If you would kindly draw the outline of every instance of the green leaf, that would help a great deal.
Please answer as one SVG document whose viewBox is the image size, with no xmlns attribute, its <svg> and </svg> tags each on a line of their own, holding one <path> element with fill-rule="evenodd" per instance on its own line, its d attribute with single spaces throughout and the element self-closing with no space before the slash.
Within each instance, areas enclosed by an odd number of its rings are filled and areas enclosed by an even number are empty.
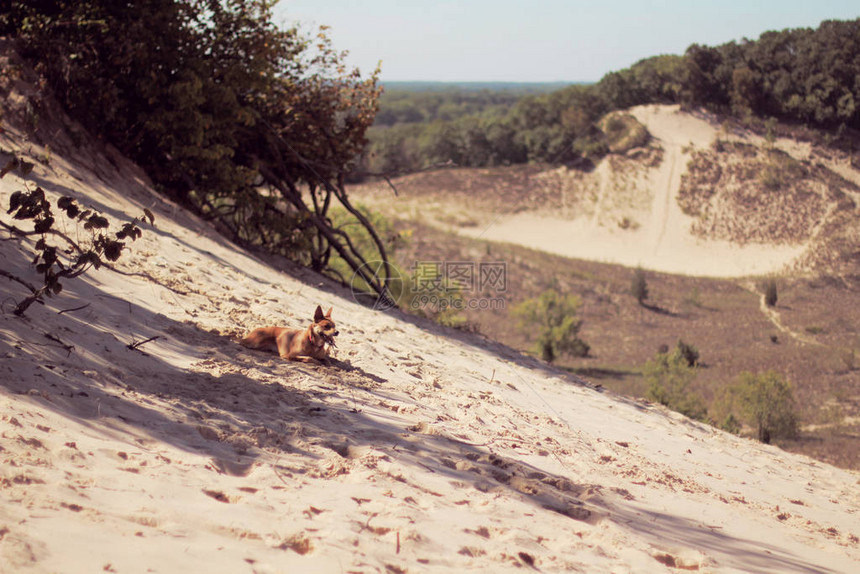
<svg viewBox="0 0 860 574">
<path fill-rule="evenodd" d="M 8 160 L 6 164 L 0 171 L 0 178 L 4 177 L 8 173 L 15 169 L 19 166 L 19 162 L 18 158 L 13 156 L 10 160 Z"/>
<path fill-rule="evenodd" d="M 34 226 L 34 231 L 37 233 L 44 233 L 50 230 L 54 223 L 54 217 L 48 216 L 36 222 Z"/>
<path fill-rule="evenodd" d="M 141 230 L 137 228 L 134 222 L 124 224 L 122 228 L 116 235 L 119 240 L 129 238 L 133 241 L 140 237 L 142 234 Z"/>
<path fill-rule="evenodd" d="M 103 229 L 109 227 L 109 221 L 104 217 L 95 213 L 94 215 L 90 216 L 86 223 L 85 222 L 84 228 L 88 230 L 97 229 Z"/>
<path fill-rule="evenodd" d="M 25 194 L 21 191 L 15 191 L 10 198 L 10 207 L 6 214 L 11 214 L 12 212 L 17 210 L 19 206 L 23 205 Z"/>
<path fill-rule="evenodd" d="M 121 255 L 124 244 L 119 241 L 110 241 L 105 245 L 104 252 L 105 257 L 110 261 L 114 261 L 118 260 Z"/>
<path fill-rule="evenodd" d="M 45 263 L 50 266 L 54 264 L 57 260 L 57 255 L 55 247 L 48 247 L 42 252 L 42 257 Z"/>
<path fill-rule="evenodd" d="M 73 267 L 82 267 L 88 264 L 91 264 L 97 268 L 99 268 L 101 264 L 100 258 L 95 252 L 91 251 L 87 251 L 87 252 L 80 254 L 74 263 Z"/>
<path fill-rule="evenodd" d="M 22 177 L 26 177 L 32 172 L 34 167 L 34 163 L 28 162 L 20 159 L 19 173 Z"/>
<path fill-rule="evenodd" d="M 57 207 L 65 211 L 68 217 L 74 219 L 80 213 L 80 209 L 73 198 L 66 196 L 60 198 L 57 202 Z"/>
</svg>

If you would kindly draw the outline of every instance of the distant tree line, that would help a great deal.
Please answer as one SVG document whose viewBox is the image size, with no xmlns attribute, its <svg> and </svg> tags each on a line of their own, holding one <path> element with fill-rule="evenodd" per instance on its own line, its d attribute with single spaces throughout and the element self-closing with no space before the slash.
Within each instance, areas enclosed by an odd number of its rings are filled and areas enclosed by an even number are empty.
<svg viewBox="0 0 860 574">
<path fill-rule="evenodd" d="M 433 88 L 420 83 L 405 83 L 403 88 L 400 83 L 390 86 L 384 84 L 384 90 L 379 99 L 379 109 L 373 126 L 390 126 L 398 124 L 428 123 L 436 121 L 452 121 L 467 116 L 502 114 L 521 97 L 529 94 L 532 90 L 502 87 L 478 89 L 463 89 L 456 86 Z"/>
<path fill-rule="evenodd" d="M 423 122 L 413 121 L 374 125 L 369 135 L 371 143 L 363 157 L 363 172 L 391 174 L 414 171 L 446 163 L 467 167 L 479 167 L 534 162 L 567 163 L 595 153 L 602 153 L 601 133 L 595 124 L 609 109 L 592 86 L 577 85 L 548 93 L 523 96 L 506 104 L 500 104 L 483 94 L 485 105 L 478 113 L 463 115 L 449 119 L 431 109 L 424 115 L 432 119 Z M 404 107 L 409 96 L 400 96 L 397 106 Z M 412 104 L 423 102 L 425 95 L 418 94 Z M 386 118 L 390 117 L 381 105 L 380 116 Z M 419 118 L 420 112 L 414 108 L 412 118 Z"/>
<path fill-rule="evenodd" d="M 816 29 L 801 28 L 763 33 L 757 41 L 744 40 L 711 47 L 694 44 L 682 55 L 663 55 L 645 59 L 624 70 L 609 73 L 596 84 L 570 86 L 550 93 L 528 95 L 511 102 L 480 93 L 460 102 L 447 101 L 439 105 L 440 96 L 401 93 L 391 100 L 381 99 L 380 119 L 370 131 L 370 143 L 358 173 L 396 173 L 414 171 L 448 162 L 468 168 L 533 162 L 574 163 L 597 159 L 607 152 L 606 137 L 595 125 L 605 113 L 637 105 L 658 103 L 700 107 L 746 119 L 751 117 L 768 118 L 844 133 L 847 128 L 860 129 L 860 32 L 860 19 L 849 21 L 825 21 Z"/>
</svg>

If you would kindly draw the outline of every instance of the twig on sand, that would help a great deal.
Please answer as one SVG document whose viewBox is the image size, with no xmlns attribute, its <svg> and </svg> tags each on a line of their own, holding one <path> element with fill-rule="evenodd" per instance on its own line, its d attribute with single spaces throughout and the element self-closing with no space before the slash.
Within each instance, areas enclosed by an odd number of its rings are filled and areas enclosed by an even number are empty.
<svg viewBox="0 0 860 574">
<path fill-rule="evenodd" d="M 271 467 L 274 473 L 285 485 L 290 486 L 291 486 L 278 470 L 276 465 L 271 465 Z"/>
<path fill-rule="evenodd" d="M 90 306 L 92 304 L 90 303 L 85 303 L 87 304 L 77 307 L 58 311 L 58 314 L 63 314 L 69 312 L 73 312 L 81 310 Z"/>
<path fill-rule="evenodd" d="M 44 336 L 48 339 L 57 343 L 68 353 L 67 356 L 71 356 L 71 352 L 75 350 L 75 346 L 65 343 L 56 336 L 49 333 L 44 333 Z"/>
<path fill-rule="evenodd" d="M 134 342 L 127 345 L 127 349 L 128 348 L 132 350 L 137 350 L 144 353 L 138 348 L 147 343 L 160 338 L 160 336 L 155 336 L 151 337 L 142 341 L 134 343 Z"/>
<path fill-rule="evenodd" d="M 351 411 L 353 413 L 360 413 L 361 411 L 362 410 L 357 407 L 357 402 L 354 391 L 351 386 L 349 387 L 348 387 L 350 391 L 353 403 L 353 407 Z"/>
</svg>

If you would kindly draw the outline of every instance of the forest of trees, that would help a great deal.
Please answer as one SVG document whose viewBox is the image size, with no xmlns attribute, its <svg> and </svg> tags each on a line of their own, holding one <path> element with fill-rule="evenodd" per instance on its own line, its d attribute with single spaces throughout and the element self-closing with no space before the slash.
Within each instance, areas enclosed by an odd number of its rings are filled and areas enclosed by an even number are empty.
<svg viewBox="0 0 860 574">
<path fill-rule="evenodd" d="M 466 102 L 430 100 L 424 93 L 401 94 L 395 100 L 381 100 L 379 118 L 370 131 L 371 144 L 364 157 L 361 173 L 400 173 L 424 169 L 446 162 L 469 167 L 503 165 L 527 162 L 574 163 L 599 157 L 607 152 L 605 136 L 594 126 L 609 111 L 650 103 L 676 103 L 690 108 L 703 107 L 744 120 L 752 118 L 769 118 L 835 132 L 838 137 L 860 126 L 860 21 L 824 21 L 817 29 L 793 29 L 764 33 L 757 41 L 744 40 L 713 47 L 692 44 L 683 55 L 661 55 L 645 59 L 626 69 L 609 73 L 596 84 L 570 86 L 550 93 L 525 95 L 509 103 L 495 93 L 473 94 Z M 475 113 L 461 113 L 476 108 Z"/>
</svg>

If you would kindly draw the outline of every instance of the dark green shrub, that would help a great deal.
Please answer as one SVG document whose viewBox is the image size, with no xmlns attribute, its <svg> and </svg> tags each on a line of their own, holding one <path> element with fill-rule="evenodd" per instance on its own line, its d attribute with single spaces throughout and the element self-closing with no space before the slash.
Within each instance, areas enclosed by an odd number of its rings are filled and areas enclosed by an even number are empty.
<svg viewBox="0 0 860 574">
<path fill-rule="evenodd" d="M 684 340 L 679 340 L 676 347 L 677 351 L 686 362 L 689 367 L 694 367 L 698 365 L 700 356 L 698 349 L 694 346 L 683 341 Z"/>
<path fill-rule="evenodd" d="M 634 273 L 631 283 L 631 293 L 640 305 L 644 305 L 644 301 L 647 299 L 649 295 L 647 283 L 644 272 L 641 268 L 637 268 Z"/>
<path fill-rule="evenodd" d="M 333 49 L 322 28 L 311 41 L 296 29 L 276 26 L 272 13 L 273 2 L 254 0 L 206 1 L 193 0 L 38 2 L 12 0 L 7 10 L 0 11 L 0 34 L 14 35 L 24 57 L 30 59 L 69 113 L 99 138 L 108 141 L 141 165 L 163 193 L 214 221 L 238 242 L 257 245 L 324 273 L 334 252 L 355 272 L 364 273 L 367 253 L 353 248 L 348 231 L 332 227 L 328 210 L 336 204 L 348 210 L 371 237 L 373 258 L 382 261 L 382 277 L 362 277 L 379 294 L 390 271 L 385 245 L 367 218 L 350 204 L 343 182 L 366 144 L 365 133 L 374 120 L 379 89 L 376 72 L 366 79 L 344 65 L 343 55 Z"/>
<path fill-rule="evenodd" d="M 739 422 L 733 413 L 729 413 L 723 420 L 720 424 L 720 429 L 733 434 L 739 434 L 741 430 L 741 426 Z"/>
<path fill-rule="evenodd" d="M 765 290 L 764 299 L 766 306 L 770 307 L 774 307 L 778 300 L 778 293 L 776 281 L 773 279 L 769 279 L 765 285 Z"/>
</svg>

